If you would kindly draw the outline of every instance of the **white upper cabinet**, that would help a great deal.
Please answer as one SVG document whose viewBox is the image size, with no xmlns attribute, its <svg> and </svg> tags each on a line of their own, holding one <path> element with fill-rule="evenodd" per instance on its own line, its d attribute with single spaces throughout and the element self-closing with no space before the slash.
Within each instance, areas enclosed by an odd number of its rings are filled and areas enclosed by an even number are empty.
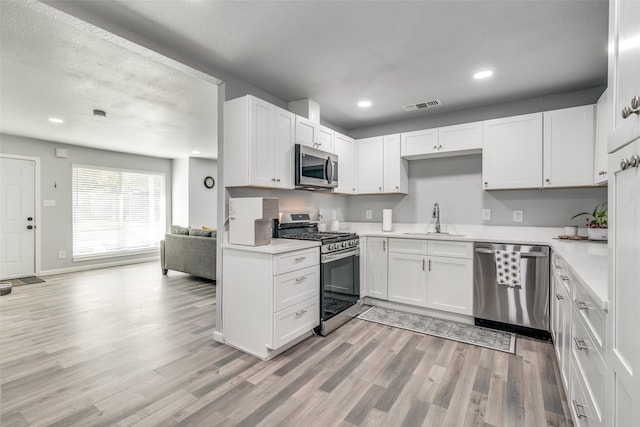
<svg viewBox="0 0 640 427">
<path fill-rule="evenodd" d="M 384 153 L 383 136 L 373 137 L 357 140 L 356 156 L 357 160 L 357 192 L 361 194 L 382 193 L 384 184 L 383 175 L 383 167 Z"/>
<path fill-rule="evenodd" d="M 333 153 L 334 151 L 334 131 L 326 127 L 300 116 L 295 116 L 295 142 L 304 145 L 328 152 Z"/>
<path fill-rule="evenodd" d="M 384 157 L 383 164 L 383 191 L 386 193 L 408 193 L 408 161 L 402 158 L 400 154 L 401 150 L 400 145 L 400 134 L 394 134 L 383 136 Z"/>
<path fill-rule="evenodd" d="M 483 169 L 482 173 L 483 183 L 483 188 L 487 190 L 497 189 L 542 188 L 542 112 L 518 116 L 485 121 L 483 125 Z"/>
<path fill-rule="evenodd" d="M 456 155 L 472 154 L 481 152 L 482 144 L 482 122 L 476 122 L 444 127 L 408 132 L 401 134 L 401 156 L 410 160 Z"/>
<path fill-rule="evenodd" d="M 543 150 L 544 156 L 543 169 L 544 181 L 543 188 L 586 186 L 593 185 L 595 133 L 595 105 L 577 107 L 543 112 L 544 124 Z"/>
<path fill-rule="evenodd" d="M 594 169 L 593 180 L 594 184 L 602 184 L 607 183 L 608 177 L 607 164 L 608 160 L 607 156 L 608 152 L 607 147 L 608 134 L 613 130 L 611 113 L 612 107 L 609 95 L 609 91 L 606 89 L 599 99 L 596 106 L 596 135 L 595 148 Z"/>
<path fill-rule="evenodd" d="M 428 154 L 438 153 L 439 137 L 439 133 L 437 128 L 401 133 L 401 156 L 408 159 L 416 159 L 425 158 Z"/>
<path fill-rule="evenodd" d="M 408 161 L 400 157 L 400 138 L 398 134 L 359 139 L 356 148 L 357 168 L 357 194 L 408 193 Z"/>
<path fill-rule="evenodd" d="M 640 112 L 640 1 L 634 0 L 611 0 L 609 14 L 609 55 L 608 86 L 610 101 L 613 107 L 613 132 L 609 141 L 609 153 L 614 150 L 640 137 L 640 114 L 630 113 L 623 119 L 623 108 Z M 633 98 L 638 100 L 632 105 Z"/>
<path fill-rule="evenodd" d="M 452 152 L 460 154 L 466 154 L 479 153 L 482 147 L 482 122 L 475 122 L 439 128 L 439 151 L 447 153 Z"/>
<path fill-rule="evenodd" d="M 338 180 L 339 186 L 334 189 L 334 193 L 349 194 L 356 194 L 356 172 L 357 168 L 356 161 L 356 144 L 354 139 L 336 132 L 334 135 L 334 151 L 337 156 L 338 154 Z"/>
<path fill-rule="evenodd" d="M 226 167 L 224 171 L 225 186 L 250 186 L 285 189 L 293 189 L 293 147 L 295 124 L 295 114 L 285 110 L 252 96 L 249 95 L 225 102 L 224 121 L 224 151 Z"/>
</svg>

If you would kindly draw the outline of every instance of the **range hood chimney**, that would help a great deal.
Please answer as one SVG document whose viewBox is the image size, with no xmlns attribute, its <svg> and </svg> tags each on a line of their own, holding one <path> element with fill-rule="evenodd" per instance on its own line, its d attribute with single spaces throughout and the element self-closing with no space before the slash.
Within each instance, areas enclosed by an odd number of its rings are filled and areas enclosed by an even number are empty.
<svg viewBox="0 0 640 427">
<path fill-rule="evenodd" d="M 320 123 L 320 108 L 318 103 L 310 99 L 301 99 L 303 100 L 293 101 L 288 103 L 288 109 L 295 114 L 306 118 L 315 123 Z"/>
</svg>

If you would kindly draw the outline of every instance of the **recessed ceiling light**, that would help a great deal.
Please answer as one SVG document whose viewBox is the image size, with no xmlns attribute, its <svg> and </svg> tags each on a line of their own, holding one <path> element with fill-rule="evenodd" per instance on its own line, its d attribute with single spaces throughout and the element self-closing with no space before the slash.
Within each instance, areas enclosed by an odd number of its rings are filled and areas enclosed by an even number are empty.
<svg viewBox="0 0 640 427">
<path fill-rule="evenodd" d="M 192 154 L 197 154 L 195 155 L 200 154 L 200 151 L 195 150 L 190 153 Z"/>
<path fill-rule="evenodd" d="M 367 100 L 362 100 L 357 103 L 358 107 L 363 108 L 371 107 L 372 103 L 371 101 Z"/>
<path fill-rule="evenodd" d="M 64 121 L 62 119 L 54 117 L 50 117 L 48 120 L 53 123 L 60 124 L 64 123 Z"/>
<path fill-rule="evenodd" d="M 473 75 L 474 79 L 484 79 L 492 76 L 493 75 L 493 71 L 489 70 L 484 70 L 479 72 L 478 72 Z"/>
</svg>

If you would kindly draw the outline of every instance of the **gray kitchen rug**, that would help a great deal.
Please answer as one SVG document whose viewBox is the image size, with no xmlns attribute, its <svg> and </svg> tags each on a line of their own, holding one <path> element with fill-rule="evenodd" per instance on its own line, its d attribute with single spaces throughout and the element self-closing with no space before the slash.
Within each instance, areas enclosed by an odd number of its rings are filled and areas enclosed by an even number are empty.
<svg viewBox="0 0 640 427">
<path fill-rule="evenodd" d="M 377 307 L 371 308 L 357 317 L 363 320 L 434 336 L 505 352 L 515 354 L 516 334 L 509 332 L 495 330 L 432 317 L 424 315 L 408 313 Z"/>
<path fill-rule="evenodd" d="M 6 282 L 10 282 L 14 287 L 23 285 L 41 283 L 45 282 L 46 281 L 36 276 L 28 276 L 28 277 L 6 280 Z"/>
</svg>

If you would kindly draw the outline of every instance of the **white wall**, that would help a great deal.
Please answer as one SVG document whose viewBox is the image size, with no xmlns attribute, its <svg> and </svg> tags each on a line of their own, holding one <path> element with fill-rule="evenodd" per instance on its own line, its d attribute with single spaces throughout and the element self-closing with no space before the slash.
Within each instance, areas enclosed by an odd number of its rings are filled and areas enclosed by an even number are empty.
<svg viewBox="0 0 640 427">
<path fill-rule="evenodd" d="M 89 260 L 78 262 L 72 262 L 72 164 L 76 163 L 81 164 L 164 173 L 166 189 L 166 219 L 171 218 L 171 160 L 82 147 L 0 133 L 0 153 L 13 154 L 40 158 L 41 174 L 41 200 L 56 200 L 56 207 L 41 207 L 41 217 L 39 223 L 42 243 L 40 248 L 41 268 L 40 274 L 69 271 L 118 262 L 122 263 L 149 257 L 149 255 L 127 256 L 111 258 L 104 260 Z M 55 147 L 68 148 L 69 158 L 55 158 Z M 59 250 L 65 250 L 68 256 L 64 259 L 58 259 L 57 255 Z"/>
<path fill-rule="evenodd" d="M 220 188 L 217 182 L 217 161 L 208 159 L 196 158 L 189 158 L 189 192 L 188 196 L 189 206 L 189 216 L 188 224 L 195 227 L 207 226 L 212 227 L 216 227 L 217 221 L 217 192 Z M 209 189 L 204 186 L 204 179 L 208 176 L 213 177 L 216 182 L 213 188 Z"/>
<path fill-rule="evenodd" d="M 189 158 L 183 158 L 181 159 L 174 159 L 172 162 L 172 216 L 170 220 L 170 224 L 183 225 L 189 225 Z"/>
<path fill-rule="evenodd" d="M 482 189 L 482 162 L 481 155 L 471 155 L 445 158 L 409 161 L 409 195 L 386 195 L 352 196 L 347 199 L 347 219 L 351 221 L 371 221 L 365 219 L 365 209 L 372 209 L 373 221 L 382 222 L 382 209 L 389 208 L 393 209 L 393 221 L 401 223 L 432 223 L 433 204 L 438 202 L 441 209 L 441 223 L 501 225 L 548 226 L 561 226 L 569 224 L 583 225 L 583 218 L 571 221 L 571 217 L 578 212 L 591 211 L 595 205 L 607 201 L 607 187 L 589 188 L 534 190 L 486 191 Z M 512 223 L 512 213 L 514 209 L 524 209 L 524 223 Z M 482 221 L 481 212 L 484 207 L 492 210 L 492 221 Z"/>
</svg>

